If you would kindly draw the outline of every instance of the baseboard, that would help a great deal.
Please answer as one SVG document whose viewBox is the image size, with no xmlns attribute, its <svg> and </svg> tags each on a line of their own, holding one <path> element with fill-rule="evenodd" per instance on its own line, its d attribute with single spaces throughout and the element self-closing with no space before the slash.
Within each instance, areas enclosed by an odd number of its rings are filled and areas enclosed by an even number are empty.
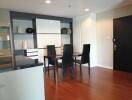
<svg viewBox="0 0 132 100">
<path fill-rule="evenodd" d="M 88 67 L 88 64 L 82 64 L 82 67 Z M 96 66 L 89 66 L 92 67 L 98 67 Z M 78 63 L 77 65 L 79 65 Z"/>
<path fill-rule="evenodd" d="M 89 66 L 81 65 L 84 67 L 88 67 Z M 98 67 L 96 66 L 90 66 L 93 67 Z"/>
<path fill-rule="evenodd" d="M 113 67 L 109 66 L 101 65 L 97 65 L 97 67 L 105 68 L 108 69 L 112 69 L 113 71 Z"/>
</svg>

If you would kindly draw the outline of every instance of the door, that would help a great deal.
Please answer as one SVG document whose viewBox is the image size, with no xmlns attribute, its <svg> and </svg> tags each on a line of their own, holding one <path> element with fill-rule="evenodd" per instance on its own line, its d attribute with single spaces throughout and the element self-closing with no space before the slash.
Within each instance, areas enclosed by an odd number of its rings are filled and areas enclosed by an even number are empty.
<svg viewBox="0 0 132 100">
<path fill-rule="evenodd" d="M 113 44 L 114 50 L 114 68 L 115 70 L 119 70 L 128 72 L 132 72 L 132 16 L 127 16 L 129 17 L 124 17 L 116 19 L 114 19 L 114 39 L 113 37 L 114 46 Z"/>
</svg>

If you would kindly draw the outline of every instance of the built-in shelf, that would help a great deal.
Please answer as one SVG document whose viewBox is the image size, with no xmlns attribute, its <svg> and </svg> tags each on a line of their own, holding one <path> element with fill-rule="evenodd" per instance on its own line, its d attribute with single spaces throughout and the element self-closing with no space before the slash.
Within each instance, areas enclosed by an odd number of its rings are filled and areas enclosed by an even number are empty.
<svg viewBox="0 0 132 100">
<path fill-rule="evenodd" d="M 36 33 L 39 34 L 62 34 L 60 33 Z"/>
<path fill-rule="evenodd" d="M 0 39 L 0 42 L 10 42 L 10 40 L 6 39 Z M 1 37 L 0 36 L 0 38 L 1 38 Z"/>
<path fill-rule="evenodd" d="M 33 33 L 14 33 L 14 35 L 33 35 Z"/>
<path fill-rule="evenodd" d="M 63 35 L 72 35 L 70 34 L 60 34 Z"/>
</svg>

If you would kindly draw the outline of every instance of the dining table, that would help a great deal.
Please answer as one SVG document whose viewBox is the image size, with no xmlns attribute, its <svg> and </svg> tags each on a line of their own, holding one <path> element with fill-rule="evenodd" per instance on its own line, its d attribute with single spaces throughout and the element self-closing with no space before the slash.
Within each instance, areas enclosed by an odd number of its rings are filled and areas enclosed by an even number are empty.
<svg viewBox="0 0 132 100">
<path fill-rule="evenodd" d="M 56 72 L 55 76 L 55 80 L 57 80 L 58 71 L 58 67 L 56 61 L 63 58 L 63 53 L 59 53 L 61 54 L 56 54 L 55 61 L 55 74 Z M 44 62 L 45 74 L 46 72 L 46 59 L 50 58 L 52 56 L 44 55 Z M 76 52 L 74 52 L 73 55 L 74 60 L 76 60 L 76 57 L 82 56 L 82 53 Z"/>
<path fill-rule="evenodd" d="M 77 55 L 78 56 L 81 56 L 82 54 L 78 52 L 74 52 L 73 55 L 74 60 L 76 60 Z M 46 67 L 46 59 L 50 58 L 52 56 L 44 55 L 44 67 Z M 57 60 L 62 58 L 63 57 L 63 53 L 59 54 L 57 54 L 56 57 Z"/>
</svg>

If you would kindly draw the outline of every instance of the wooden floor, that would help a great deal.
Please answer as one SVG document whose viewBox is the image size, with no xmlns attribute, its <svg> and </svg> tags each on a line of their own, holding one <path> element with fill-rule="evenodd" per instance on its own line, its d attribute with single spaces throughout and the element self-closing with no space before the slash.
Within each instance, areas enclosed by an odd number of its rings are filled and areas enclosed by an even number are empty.
<svg viewBox="0 0 132 100">
<path fill-rule="evenodd" d="M 50 72 L 50 76 L 46 75 L 45 80 L 45 84 L 46 100 L 132 100 L 132 74 L 123 72 L 115 71 L 107 69 L 99 68 L 100 67 L 96 67 L 91 69 L 91 73 L 90 76 L 88 75 L 87 68 L 83 68 L 83 74 L 81 78 L 80 74 L 79 71 L 78 71 L 75 79 L 72 79 L 69 77 L 64 81 L 61 80 L 61 74 L 60 72 L 59 75 L 58 80 L 55 82 L 53 78 L 52 71 Z M 59 71 L 61 72 L 61 70 Z"/>
</svg>

